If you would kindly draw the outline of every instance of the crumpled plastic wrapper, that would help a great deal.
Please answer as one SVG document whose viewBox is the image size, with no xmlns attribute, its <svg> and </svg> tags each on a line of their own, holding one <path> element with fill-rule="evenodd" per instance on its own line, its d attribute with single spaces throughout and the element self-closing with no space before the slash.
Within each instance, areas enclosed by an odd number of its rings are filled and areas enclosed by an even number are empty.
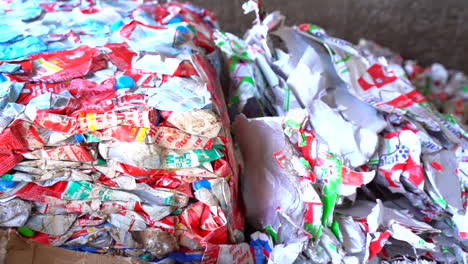
<svg viewBox="0 0 468 264">
<path fill-rule="evenodd" d="M 426 69 L 414 69 L 417 64 L 404 60 L 392 51 L 369 41 L 363 41 L 358 45 L 330 36 L 320 27 L 308 24 L 289 27 L 279 12 L 265 13 L 260 1 L 248 1 L 243 5 L 245 12 L 256 12 L 256 19 L 252 28 L 241 38 L 222 32 L 215 33 L 216 41 L 227 59 L 233 84 L 228 93 L 228 107 L 239 114 L 234 121 L 234 133 L 244 159 L 241 181 L 241 189 L 246 209 L 247 224 L 256 232 L 252 233 L 250 243 L 257 263 L 468 263 L 467 208 L 467 133 L 463 126 L 466 121 L 463 111 L 450 109 L 451 101 L 436 100 L 434 96 L 442 94 L 446 99 L 464 102 L 465 76 L 461 73 L 449 71 L 436 64 Z"/>
<path fill-rule="evenodd" d="M 154 263 L 198 262 L 214 256 L 212 247 L 220 247 L 229 252 L 229 244 L 243 241 L 243 217 L 239 206 L 237 166 L 230 134 L 230 124 L 219 81 L 220 57 L 213 40 L 213 33 L 217 26 L 216 18 L 207 10 L 187 4 L 173 2 L 161 4 L 137 1 L 1 1 L 2 33 L 0 46 L 0 226 L 16 229 L 21 236 L 41 243 L 79 251 L 131 257 Z M 251 255 L 249 247 L 239 247 L 239 251 Z"/>
</svg>

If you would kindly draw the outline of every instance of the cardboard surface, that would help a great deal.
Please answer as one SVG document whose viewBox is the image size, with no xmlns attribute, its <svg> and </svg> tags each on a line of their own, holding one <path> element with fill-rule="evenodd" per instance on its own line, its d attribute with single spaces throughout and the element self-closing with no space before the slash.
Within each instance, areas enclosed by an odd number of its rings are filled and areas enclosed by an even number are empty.
<svg viewBox="0 0 468 264">
<path fill-rule="evenodd" d="M 18 236 L 15 231 L 6 231 L 0 230 L 0 264 L 98 264 L 141 264 L 145 262 L 130 258 L 102 255 L 91 253 L 86 253 L 68 250 L 43 244 L 37 242 L 27 241 Z"/>
</svg>

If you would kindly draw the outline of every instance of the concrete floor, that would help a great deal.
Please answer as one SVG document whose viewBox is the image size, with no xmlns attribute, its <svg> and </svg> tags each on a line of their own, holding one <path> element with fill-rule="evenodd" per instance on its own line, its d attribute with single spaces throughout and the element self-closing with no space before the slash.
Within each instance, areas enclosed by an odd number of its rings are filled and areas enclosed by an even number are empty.
<svg viewBox="0 0 468 264">
<path fill-rule="evenodd" d="M 439 62 L 452 68 L 468 71 L 468 54 L 466 50 L 468 46 L 468 1 L 462 0 L 338 0 L 262 0 L 267 10 L 279 10 L 287 16 L 286 24 L 311 23 L 324 27 L 331 34 L 351 41 L 356 42 L 362 37 L 374 40 L 397 51 L 405 58 L 413 58 L 424 64 Z M 223 30 L 240 34 L 252 23 L 252 16 L 245 16 L 241 7 L 244 0 L 193 0 L 192 2 L 213 11 L 217 15 Z"/>
</svg>

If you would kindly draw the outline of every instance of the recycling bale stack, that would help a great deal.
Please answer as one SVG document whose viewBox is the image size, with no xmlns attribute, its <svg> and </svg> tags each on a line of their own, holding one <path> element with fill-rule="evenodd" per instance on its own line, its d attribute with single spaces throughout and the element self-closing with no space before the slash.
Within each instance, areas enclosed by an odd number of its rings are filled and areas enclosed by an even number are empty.
<svg viewBox="0 0 468 264">
<path fill-rule="evenodd" d="M 148 261 L 200 261 L 207 246 L 232 243 L 242 239 L 243 218 L 239 211 L 237 193 L 237 168 L 232 149 L 228 119 L 218 78 L 219 60 L 212 34 L 217 25 L 215 17 L 208 11 L 188 4 L 173 3 L 161 4 L 139 4 L 134 1 L 37 1 L 31 2 L 5 1 L 0 4 L 2 14 L 0 44 L 0 199 L 0 226 L 16 229 L 23 236 L 39 242 L 72 250 L 136 257 Z"/>
<path fill-rule="evenodd" d="M 396 263 L 468 263 L 468 134 L 465 128 L 468 79 L 463 73 L 446 69 L 437 64 L 425 69 L 372 42 L 364 41 L 357 45 L 331 36 L 319 26 L 309 24 L 287 27 L 280 12 L 265 13 L 259 1 L 249 0 L 244 5 L 245 12 L 256 12 L 256 21 L 242 39 L 228 33 L 219 32 L 215 34 L 218 44 L 226 56 L 234 84 L 228 94 L 230 111 L 244 114 L 236 117 L 233 126 L 234 135 L 244 158 L 241 189 L 246 208 L 246 222 L 252 226 L 251 245 L 254 249 L 256 261 L 272 263 Z"/>
</svg>

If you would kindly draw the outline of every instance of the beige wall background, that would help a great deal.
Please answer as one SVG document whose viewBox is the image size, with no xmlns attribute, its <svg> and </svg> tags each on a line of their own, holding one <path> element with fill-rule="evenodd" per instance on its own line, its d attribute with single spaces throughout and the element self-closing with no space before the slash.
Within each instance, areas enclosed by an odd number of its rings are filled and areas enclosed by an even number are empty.
<svg viewBox="0 0 468 264">
<path fill-rule="evenodd" d="M 323 27 L 330 34 L 356 43 L 362 37 L 374 40 L 398 52 L 405 58 L 413 58 L 424 64 L 439 62 L 451 68 L 459 69 L 468 72 L 468 0 L 288 0 L 263 0 L 264 5 L 268 11 L 279 10 L 287 17 L 286 24 L 312 23 Z M 191 2 L 210 9 L 217 15 L 223 30 L 238 34 L 242 33 L 252 24 L 253 16 L 244 16 L 241 6 L 244 0 L 192 0 Z"/>
</svg>

